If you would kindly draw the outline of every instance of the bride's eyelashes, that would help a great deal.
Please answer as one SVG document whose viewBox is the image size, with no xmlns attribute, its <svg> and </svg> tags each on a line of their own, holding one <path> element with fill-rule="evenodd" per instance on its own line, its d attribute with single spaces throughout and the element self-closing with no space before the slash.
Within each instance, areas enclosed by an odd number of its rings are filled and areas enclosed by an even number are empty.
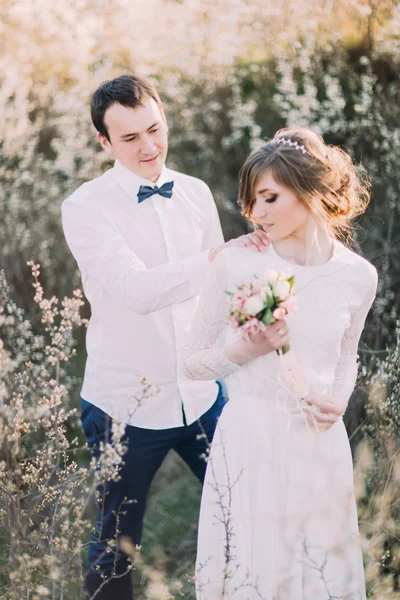
<svg viewBox="0 0 400 600">
<path fill-rule="evenodd" d="M 277 194 L 273 194 L 273 195 L 269 197 L 264 199 L 266 203 L 267 202 L 270 203 L 275 202 L 278 196 Z"/>
</svg>

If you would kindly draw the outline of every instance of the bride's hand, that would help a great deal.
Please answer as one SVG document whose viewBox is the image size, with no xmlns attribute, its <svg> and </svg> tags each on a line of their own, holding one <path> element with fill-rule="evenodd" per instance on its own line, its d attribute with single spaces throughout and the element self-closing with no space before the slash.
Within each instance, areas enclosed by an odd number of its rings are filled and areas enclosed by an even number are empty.
<svg viewBox="0 0 400 600">
<path fill-rule="evenodd" d="M 259 229 L 251 233 L 235 238 L 216 248 L 212 248 L 209 252 L 208 258 L 211 263 L 220 252 L 226 248 L 233 247 L 244 247 L 254 252 L 265 252 L 270 244 L 270 241 L 266 233 L 263 230 Z"/>
<path fill-rule="evenodd" d="M 342 416 L 346 410 L 348 401 L 345 397 L 341 396 L 319 395 L 313 394 L 307 397 L 307 404 L 304 410 L 306 414 L 307 421 L 311 429 L 316 432 L 324 432 L 330 429 Z"/>
<path fill-rule="evenodd" d="M 264 330 L 254 334 L 249 334 L 249 340 L 242 339 L 225 349 L 225 354 L 231 361 L 241 365 L 246 363 L 258 357 L 280 349 L 284 345 L 289 345 L 289 330 L 286 322 L 281 320 L 265 327 Z"/>
</svg>

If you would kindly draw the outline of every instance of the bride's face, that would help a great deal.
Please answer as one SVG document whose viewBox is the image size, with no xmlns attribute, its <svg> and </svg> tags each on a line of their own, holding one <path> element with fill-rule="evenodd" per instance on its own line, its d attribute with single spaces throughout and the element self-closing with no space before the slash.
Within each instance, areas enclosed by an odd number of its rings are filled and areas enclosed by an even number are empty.
<svg viewBox="0 0 400 600">
<path fill-rule="evenodd" d="M 304 205 L 294 194 L 291 190 L 277 183 L 269 172 L 265 172 L 259 178 L 255 187 L 255 202 L 252 213 L 253 219 L 262 226 L 272 242 L 295 235 L 299 235 L 306 227 L 310 213 Z"/>
</svg>

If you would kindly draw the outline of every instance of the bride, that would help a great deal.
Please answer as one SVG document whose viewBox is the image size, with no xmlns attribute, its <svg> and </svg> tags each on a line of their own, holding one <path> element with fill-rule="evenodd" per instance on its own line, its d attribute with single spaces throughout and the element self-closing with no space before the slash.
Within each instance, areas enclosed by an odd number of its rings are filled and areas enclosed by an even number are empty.
<svg viewBox="0 0 400 600">
<path fill-rule="evenodd" d="M 188 342 L 184 362 L 186 375 L 193 379 L 225 378 L 230 398 L 220 418 L 209 456 L 200 514 L 196 578 L 197 600 L 337 600 L 364 600 L 366 596 L 354 493 L 352 459 L 347 435 L 342 417 L 356 381 L 358 341 L 376 292 L 377 275 L 374 267 L 339 241 L 339 235 L 351 233 L 350 220 L 364 211 L 369 199 L 368 188 L 359 178 L 350 157 L 337 147 L 330 147 L 308 128 L 280 130 L 273 139 L 252 153 L 241 170 L 240 199 L 244 214 L 266 230 L 272 243 L 265 254 L 254 255 L 243 248 L 216 249 Z M 296 313 L 245 339 L 227 324 L 227 291 L 233 292 L 238 285 L 271 270 L 295 277 Z M 283 361 L 276 350 L 287 344 L 310 387 L 305 398 L 299 398 L 285 385 Z"/>
</svg>

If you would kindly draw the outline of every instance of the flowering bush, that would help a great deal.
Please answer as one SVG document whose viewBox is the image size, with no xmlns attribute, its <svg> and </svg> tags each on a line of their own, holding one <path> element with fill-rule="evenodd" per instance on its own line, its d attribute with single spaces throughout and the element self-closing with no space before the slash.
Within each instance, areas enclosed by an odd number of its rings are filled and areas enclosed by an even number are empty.
<svg viewBox="0 0 400 600">
<path fill-rule="evenodd" d="M 0 428 L 1 436 L 0 459 L 0 527 L 3 533 L 2 571 L 3 599 L 79 597 L 82 575 L 82 558 L 85 538 L 89 538 L 91 524 L 86 513 L 89 501 L 94 496 L 98 482 L 117 477 L 124 450 L 121 442 L 125 427 L 116 423 L 113 429 L 111 442 L 104 445 L 98 462 L 92 459 L 87 466 L 82 461 L 81 441 L 76 437 L 71 438 L 72 429 L 77 426 L 77 410 L 71 407 L 69 396 L 71 381 L 66 374 L 64 366 L 74 354 L 73 328 L 87 324 L 79 315 L 83 302 L 80 290 L 75 291 L 72 298 L 65 298 L 61 303 L 54 297 L 46 300 L 39 280 L 39 265 L 31 263 L 35 292 L 35 302 L 39 308 L 44 330 L 43 334 L 36 334 L 22 312 L 10 298 L 3 271 L 0 275 Z"/>
</svg>

